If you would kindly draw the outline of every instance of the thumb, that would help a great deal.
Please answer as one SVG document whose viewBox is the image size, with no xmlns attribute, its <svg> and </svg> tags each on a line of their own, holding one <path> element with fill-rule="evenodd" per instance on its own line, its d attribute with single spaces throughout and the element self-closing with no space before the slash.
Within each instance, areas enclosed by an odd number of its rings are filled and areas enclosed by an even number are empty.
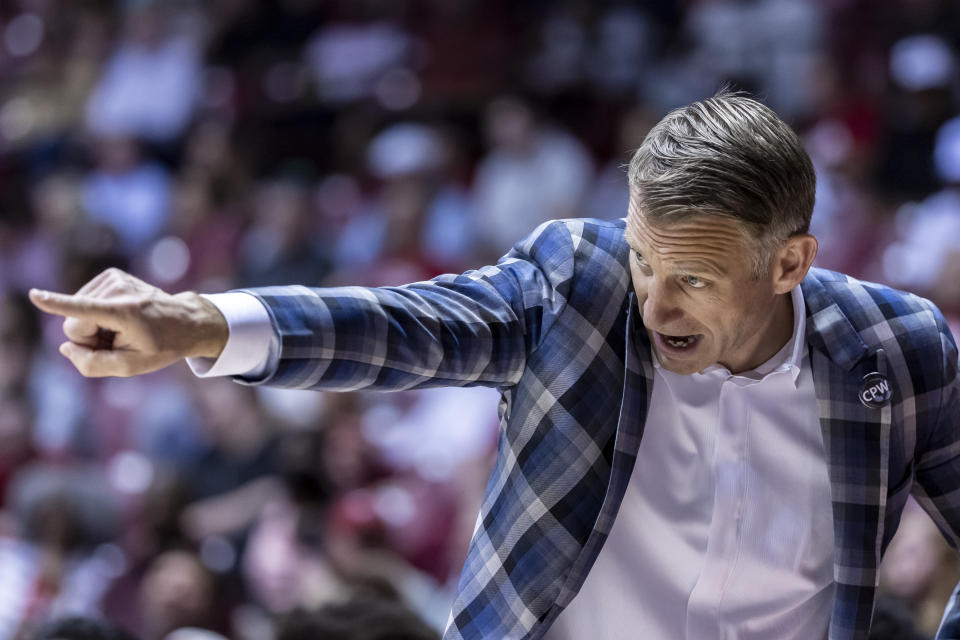
<svg viewBox="0 0 960 640">
<path fill-rule="evenodd" d="M 129 356 L 128 352 L 114 350 L 96 349 L 69 341 L 62 343 L 59 347 L 59 352 L 68 359 L 84 377 L 107 377 L 112 376 L 125 377 L 133 375 L 130 371 Z"/>
<path fill-rule="evenodd" d="M 86 377 L 129 377 L 152 372 L 168 366 L 178 361 L 181 357 L 171 353 L 147 356 L 137 350 L 123 349 L 96 349 L 69 341 L 61 344 L 59 348 L 60 353 L 69 359 L 79 372 Z"/>
</svg>

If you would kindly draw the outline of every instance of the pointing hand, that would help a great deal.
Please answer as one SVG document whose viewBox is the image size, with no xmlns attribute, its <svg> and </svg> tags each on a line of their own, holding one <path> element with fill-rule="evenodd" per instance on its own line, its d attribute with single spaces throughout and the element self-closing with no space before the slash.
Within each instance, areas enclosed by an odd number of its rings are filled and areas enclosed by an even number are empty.
<svg viewBox="0 0 960 640">
<path fill-rule="evenodd" d="M 59 349 L 85 377 L 127 377 L 147 373 L 163 368 L 185 357 L 218 357 L 228 337 L 228 328 L 224 318 L 212 303 L 192 292 L 171 295 L 118 269 L 110 268 L 98 275 L 73 295 L 31 289 L 29 296 L 34 305 L 43 311 L 65 317 L 63 329 L 68 339 Z"/>
</svg>

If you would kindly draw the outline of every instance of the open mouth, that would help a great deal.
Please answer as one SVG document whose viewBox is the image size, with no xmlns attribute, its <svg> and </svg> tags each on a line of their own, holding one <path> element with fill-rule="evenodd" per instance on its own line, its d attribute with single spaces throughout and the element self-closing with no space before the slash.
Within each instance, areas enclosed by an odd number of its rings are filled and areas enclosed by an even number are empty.
<svg viewBox="0 0 960 640">
<path fill-rule="evenodd" d="M 659 332 L 655 332 L 656 340 L 662 352 L 666 352 L 669 355 L 679 355 L 688 354 L 697 348 L 703 334 L 675 335 L 664 334 Z"/>
</svg>

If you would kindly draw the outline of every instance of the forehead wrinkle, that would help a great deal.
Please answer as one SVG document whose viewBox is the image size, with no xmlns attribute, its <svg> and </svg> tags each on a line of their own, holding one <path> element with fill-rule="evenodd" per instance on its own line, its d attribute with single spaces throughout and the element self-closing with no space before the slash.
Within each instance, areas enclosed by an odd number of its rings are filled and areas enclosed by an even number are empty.
<svg viewBox="0 0 960 640">
<path fill-rule="evenodd" d="M 638 243 L 637 242 L 637 238 L 635 233 L 633 227 L 628 220 L 625 230 L 625 238 L 628 244 L 632 247 L 636 247 Z"/>
<path fill-rule="evenodd" d="M 697 273 L 705 271 L 712 273 L 719 276 L 724 276 L 728 275 L 729 271 L 719 260 L 712 260 L 710 256 L 700 252 L 696 253 L 675 255 L 669 253 L 660 256 L 660 259 L 668 264 L 678 271 L 683 272 L 690 272 Z M 718 258 L 724 254 L 720 254 Z"/>
<path fill-rule="evenodd" d="M 714 234 L 710 233 L 693 235 L 685 234 L 665 236 L 649 232 L 649 228 L 641 230 L 640 234 L 633 234 L 635 243 L 639 245 L 645 245 L 660 254 L 667 255 L 688 255 L 697 256 L 708 254 L 728 255 L 730 251 L 744 248 L 739 237 L 726 234 Z"/>
<path fill-rule="evenodd" d="M 744 249 L 743 232 L 737 227 L 729 228 L 710 226 L 705 230 L 703 224 L 673 224 L 666 228 L 648 225 L 638 218 L 636 226 L 628 225 L 628 242 L 637 248 L 650 250 L 640 251 L 648 258 L 656 257 L 670 263 L 673 268 L 683 271 L 693 265 L 694 270 L 705 269 L 721 276 L 729 275 L 729 270 L 725 265 L 732 255 L 737 255 Z"/>
<path fill-rule="evenodd" d="M 700 225 L 675 225 L 665 228 L 643 225 L 642 233 L 656 241 L 671 243 L 676 242 L 684 244 L 707 242 L 718 242 L 728 246 L 739 245 L 743 242 L 744 238 L 742 231 L 738 229 L 728 229 L 711 227 L 706 229 Z"/>
<path fill-rule="evenodd" d="M 674 260 L 676 267 L 680 270 L 698 272 L 704 270 L 708 271 L 716 275 L 723 276 L 727 276 L 728 270 L 722 265 L 702 256 L 700 257 L 685 259 L 678 259 Z"/>
<path fill-rule="evenodd" d="M 738 248 L 732 244 L 728 246 L 687 246 L 689 247 L 665 246 L 653 247 L 653 250 L 663 256 L 668 256 L 676 260 L 688 259 L 691 260 L 717 258 L 723 258 L 729 256 L 731 251 Z"/>
<path fill-rule="evenodd" d="M 654 248 L 650 251 L 640 250 L 640 252 L 648 261 L 652 258 L 666 263 L 676 270 L 683 272 L 706 270 L 721 276 L 725 276 L 730 272 L 723 264 L 722 260 L 730 254 L 721 250 L 705 252 L 701 249 L 693 250 L 660 250 Z M 641 250 L 644 245 L 640 244 Z"/>
</svg>

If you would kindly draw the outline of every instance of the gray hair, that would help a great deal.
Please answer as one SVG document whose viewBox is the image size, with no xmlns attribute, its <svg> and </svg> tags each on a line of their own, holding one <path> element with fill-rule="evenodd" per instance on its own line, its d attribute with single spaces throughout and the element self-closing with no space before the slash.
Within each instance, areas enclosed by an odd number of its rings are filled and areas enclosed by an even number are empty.
<svg viewBox="0 0 960 640">
<path fill-rule="evenodd" d="M 631 159 L 628 170 L 628 179 L 640 210 L 648 220 L 664 222 L 676 221 L 697 215 L 719 215 L 731 217 L 742 223 L 757 245 L 754 257 L 754 276 L 761 277 L 767 273 L 774 251 L 790 236 L 808 232 L 815 196 L 815 173 L 810 159 L 796 133 L 770 109 L 754 99 L 725 90 L 714 96 L 672 111 L 653 127 Z"/>
</svg>

